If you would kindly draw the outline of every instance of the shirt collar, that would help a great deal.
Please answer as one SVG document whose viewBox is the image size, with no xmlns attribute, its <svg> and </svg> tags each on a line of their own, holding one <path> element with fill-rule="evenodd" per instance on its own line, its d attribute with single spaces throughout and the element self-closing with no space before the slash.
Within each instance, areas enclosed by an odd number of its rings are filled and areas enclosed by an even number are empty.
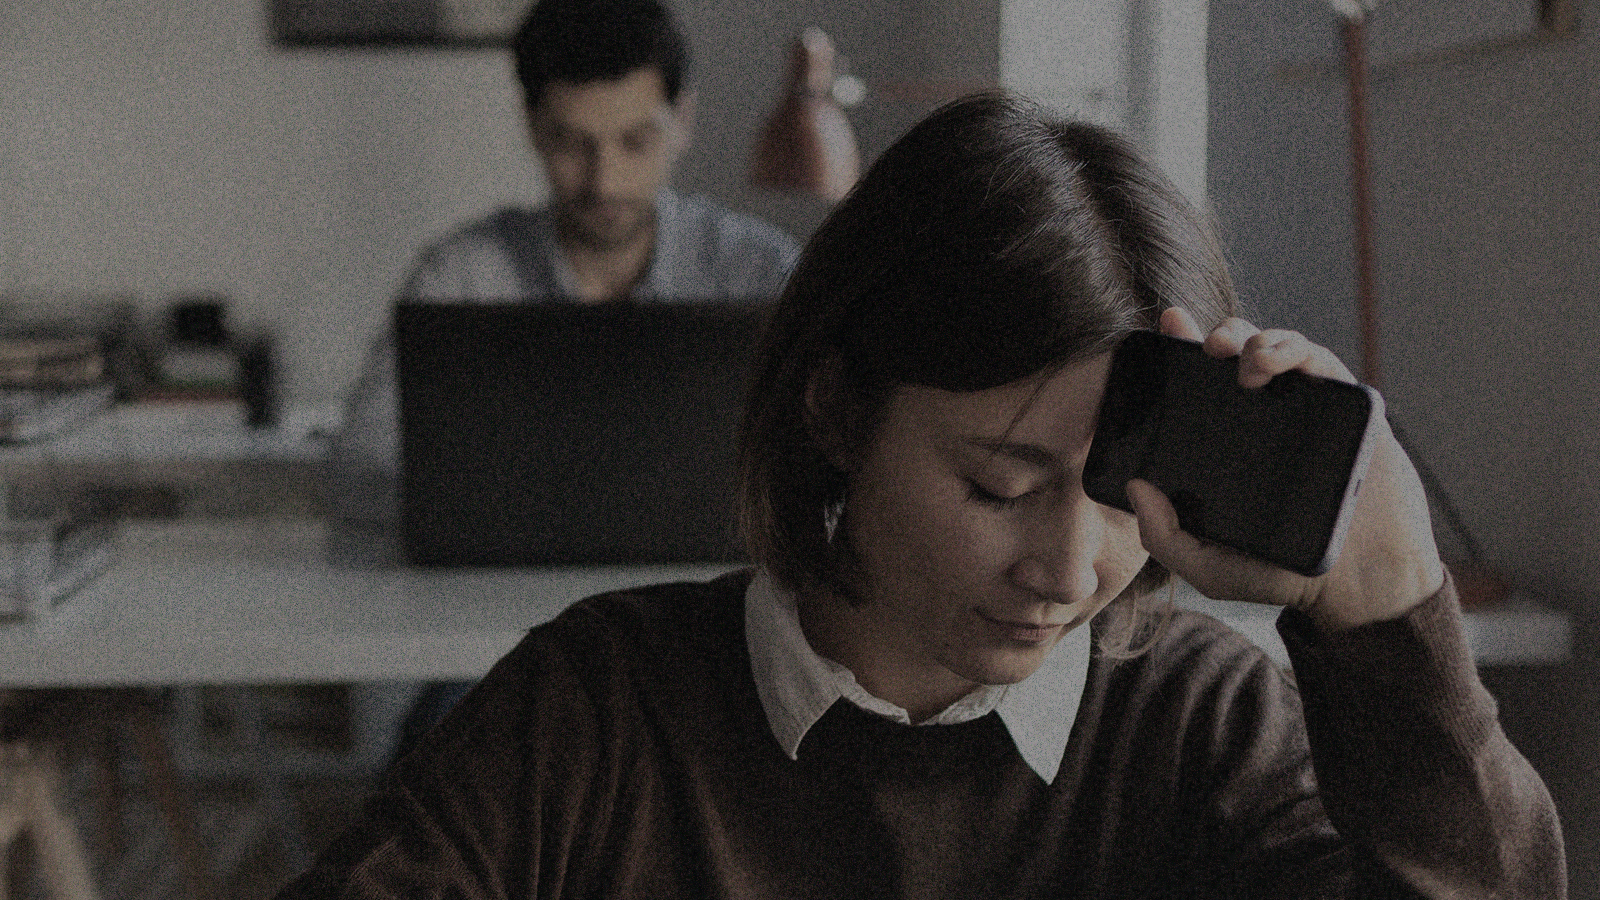
<svg viewBox="0 0 1600 900">
<path fill-rule="evenodd" d="M 869 711 L 903 723 L 911 721 L 906 711 L 866 692 L 846 667 L 817 655 L 802 633 L 795 597 L 763 571 L 758 571 L 746 592 L 746 634 L 757 690 L 772 733 L 790 759 L 796 759 L 805 734 L 838 699 L 846 699 Z M 1017 685 L 981 687 L 929 721 L 927 725 L 954 724 L 996 711 L 1022 758 L 1047 783 L 1052 783 L 1063 757 L 1085 686 L 1090 653 L 1090 628 L 1080 626 L 1064 636 L 1035 673 Z"/>
<path fill-rule="evenodd" d="M 635 301 L 654 301 L 673 293 L 676 286 L 671 283 L 670 274 L 680 267 L 679 258 L 684 251 L 678 238 L 681 216 L 679 195 L 666 187 L 658 192 L 655 202 L 656 214 L 656 233 L 651 255 L 643 276 L 629 295 Z M 560 246 L 553 215 L 544 216 L 548 236 L 545 242 L 552 272 L 560 291 L 568 296 L 577 296 L 579 292 L 578 279 Z"/>
<path fill-rule="evenodd" d="M 634 298 L 640 300 L 652 300 L 683 293 L 682 286 L 674 283 L 673 274 L 685 269 L 681 257 L 684 251 L 679 236 L 682 229 L 678 195 L 667 187 L 658 192 L 655 203 L 656 213 L 656 231 L 652 254 L 644 275 L 634 290 Z"/>
</svg>

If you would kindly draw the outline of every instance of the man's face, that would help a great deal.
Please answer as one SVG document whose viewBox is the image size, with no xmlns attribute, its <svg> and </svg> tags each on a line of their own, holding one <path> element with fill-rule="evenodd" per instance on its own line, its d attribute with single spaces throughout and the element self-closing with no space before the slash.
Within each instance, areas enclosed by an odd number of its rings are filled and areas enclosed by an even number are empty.
<svg viewBox="0 0 1600 900">
<path fill-rule="evenodd" d="M 667 180 L 687 138 L 687 110 L 668 102 L 661 71 L 648 66 L 617 79 L 577 84 L 556 81 L 547 88 L 542 102 L 529 113 L 532 142 L 544 161 L 552 193 L 553 205 L 563 239 L 597 251 L 627 248 L 653 235 L 655 197 Z"/>
</svg>

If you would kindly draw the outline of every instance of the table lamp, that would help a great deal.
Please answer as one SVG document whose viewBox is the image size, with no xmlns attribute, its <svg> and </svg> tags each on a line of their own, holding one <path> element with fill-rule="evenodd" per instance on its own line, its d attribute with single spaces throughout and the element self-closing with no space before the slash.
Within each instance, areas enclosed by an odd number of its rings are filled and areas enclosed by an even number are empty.
<svg viewBox="0 0 1600 900">
<path fill-rule="evenodd" d="M 754 185 L 786 191 L 813 195 L 834 203 L 845 196 L 860 176 L 861 160 L 855 134 L 843 111 L 839 90 L 849 91 L 860 81 L 836 77 L 837 52 L 831 39 L 819 27 L 805 28 L 794 41 L 785 93 L 764 127 L 752 154 L 750 178 Z"/>
</svg>

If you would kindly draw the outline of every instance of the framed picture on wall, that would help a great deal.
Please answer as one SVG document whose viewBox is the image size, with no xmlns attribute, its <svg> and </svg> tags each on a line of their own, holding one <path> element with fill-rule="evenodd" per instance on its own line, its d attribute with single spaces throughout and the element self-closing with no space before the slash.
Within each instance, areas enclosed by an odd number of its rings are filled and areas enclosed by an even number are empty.
<svg viewBox="0 0 1600 900">
<path fill-rule="evenodd" d="M 300 47 L 421 46 L 458 47 L 494 47 L 507 45 L 531 0 L 268 0 L 274 42 L 282 46 Z"/>
</svg>

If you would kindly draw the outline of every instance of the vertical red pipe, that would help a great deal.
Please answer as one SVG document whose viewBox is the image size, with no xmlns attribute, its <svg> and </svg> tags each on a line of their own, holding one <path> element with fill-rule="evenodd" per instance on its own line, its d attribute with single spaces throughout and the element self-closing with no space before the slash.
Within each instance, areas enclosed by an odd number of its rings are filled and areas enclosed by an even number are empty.
<svg viewBox="0 0 1600 900">
<path fill-rule="evenodd" d="M 1349 128 L 1354 207 L 1354 227 L 1358 313 L 1362 355 L 1360 376 L 1362 381 L 1375 387 L 1381 386 L 1378 311 L 1375 270 L 1370 173 L 1368 164 L 1367 79 L 1367 63 L 1365 55 L 1364 17 L 1358 15 L 1345 17 L 1343 30 L 1349 91 Z"/>
</svg>

